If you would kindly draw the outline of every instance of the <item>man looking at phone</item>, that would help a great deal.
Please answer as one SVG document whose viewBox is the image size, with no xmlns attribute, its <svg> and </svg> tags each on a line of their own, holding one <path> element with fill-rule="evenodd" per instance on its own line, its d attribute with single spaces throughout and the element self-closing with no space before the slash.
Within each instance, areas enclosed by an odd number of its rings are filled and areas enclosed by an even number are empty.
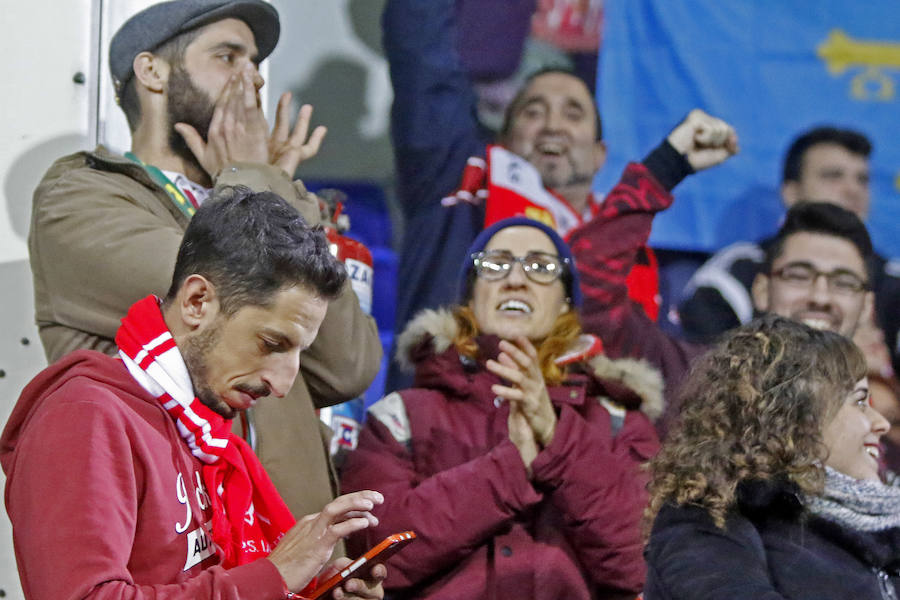
<svg viewBox="0 0 900 600">
<path fill-rule="evenodd" d="M 317 199 L 291 178 L 300 163 L 316 153 L 325 131 L 319 127 L 307 138 L 311 107 L 302 107 L 295 127 L 290 130 L 290 96 L 282 96 L 271 133 L 261 108 L 258 92 L 264 82 L 256 66 L 272 52 L 279 38 L 279 18 L 275 7 L 261 0 L 177 0 L 153 5 L 130 18 L 111 39 L 109 59 L 117 96 L 132 130 L 132 152 L 120 157 L 101 147 L 59 159 L 50 169 L 35 192 L 29 246 L 35 293 L 35 313 L 44 350 L 51 362 L 80 347 L 114 354 L 119 319 L 137 299 L 152 293 L 162 295 L 167 289 L 181 238 L 194 210 L 215 185 L 245 185 L 257 191 L 273 190 L 299 210 L 309 224 L 321 219 Z M 294 516 L 320 511 L 337 491 L 327 452 L 315 409 L 355 398 L 368 387 L 380 366 L 381 348 L 374 320 L 363 313 L 348 282 L 329 306 L 319 338 L 302 355 L 300 374 L 283 402 L 264 400 L 248 412 L 244 431 Z"/>
<path fill-rule="evenodd" d="M 307 587 L 328 561 L 337 542 L 345 535 L 378 523 L 369 511 L 382 502 L 381 494 L 369 490 L 340 497 L 296 523 L 250 447 L 231 431 L 231 420 L 267 395 L 285 397 L 298 372 L 300 353 L 313 343 L 331 300 L 339 295 L 347 280 L 343 266 L 330 254 L 324 233 L 306 225 L 298 212 L 275 194 L 239 187 L 220 189 L 195 215 L 180 247 L 169 292 L 163 300 L 152 294 L 132 304 L 115 337 L 117 358 L 91 350 L 75 351 L 42 372 L 25 388 L 0 438 L 0 462 L 6 475 L 6 507 L 12 523 L 16 558 L 26 599 L 85 598 L 217 598 L 282 599 Z M 385 568 L 380 566 L 367 581 L 349 580 L 335 597 L 381 598 Z M 340 558 L 335 566 L 342 569 L 350 560 Z"/>
</svg>

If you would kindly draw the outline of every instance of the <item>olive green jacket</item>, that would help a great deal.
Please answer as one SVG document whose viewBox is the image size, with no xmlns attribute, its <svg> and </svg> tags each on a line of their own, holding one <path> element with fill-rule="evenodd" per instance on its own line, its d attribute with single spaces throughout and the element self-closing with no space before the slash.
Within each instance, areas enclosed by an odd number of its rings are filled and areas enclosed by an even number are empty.
<svg viewBox="0 0 900 600">
<path fill-rule="evenodd" d="M 35 191 L 29 240 L 30 260 L 33 274 L 36 320 L 47 358 L 52 361 L 77 348 L 93 349 L 110 354 L 117 353 L 114 339 L 120 320 L 134 302 L 151 293 L 164 297 L 170 285 L 175 259 L 188 220 L 140 166 L 99 146 L 94 152 L 82 152 L 61 158 L 52 165 Z M 331 431 L 319 421 L 313 409 L 340 403 L 360 395 L 369 385 L 378 371 L 382 352 L 374 320 L 362 312 L 349 282 L 341 296 L 331 303 L 315 343 L 301 355 L 300 373 L 290 393 L 283 399 L 265 398 L 250 413 L 256 452 L 295 517 L 316 512 L 336 494 L 338 488 L 326 447 Z M 236 164 L 226 167 L 216 179 L 216 185 L 245 185 L 257 191 L 272 190 L 292 203 L 310 224 L 320 222 L 317 199 L 275 166 Z"/>
</svg>

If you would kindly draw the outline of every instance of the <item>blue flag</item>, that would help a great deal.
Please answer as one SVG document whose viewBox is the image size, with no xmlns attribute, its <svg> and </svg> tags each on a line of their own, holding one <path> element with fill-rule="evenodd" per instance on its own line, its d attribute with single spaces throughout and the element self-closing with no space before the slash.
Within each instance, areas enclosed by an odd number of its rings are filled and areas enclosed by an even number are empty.
<svg viewBox="0 0 900 600">
<path fill-rule="evenodd" d="M 864 2 L 821 0 L 813 4 L 767 0 L 607 0 L 599 73 L 598 95 L 609 152 L 608 162 L 594 184 L 598 191 L 610 190 L 626 163 L 643 157 L 695 106 L 734 125 L 739 135 L 741 152 L 725 164 L 688 179 L 677 188 L 675 205 L 656 219 L 650 243 L 663 248 L 711 251 L 736 240 L 757 240 L 776 231 L 783 209 L 778 193 L 784 154 L 793 137 L 809 127 L 828 124 L 860 130 L 873 142 L 871 200 L 868 224 L 876 247 L 882 254 L 900 257 L 900 5 L 894 0 L 868 0 Z"/>
</svg>

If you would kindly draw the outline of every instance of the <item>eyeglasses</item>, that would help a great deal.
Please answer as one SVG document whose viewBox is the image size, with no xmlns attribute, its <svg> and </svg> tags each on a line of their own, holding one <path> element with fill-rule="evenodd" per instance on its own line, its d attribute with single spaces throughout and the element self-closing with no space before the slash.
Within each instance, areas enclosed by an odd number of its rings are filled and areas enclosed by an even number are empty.
<svg viewBox="0 0 900 600">
<path fill-rule="evenodd" d="M 476 253 L 472 255 L 475 271 L 479 278 L 491 281 L 501 280 L 507 277 L 516 263 L 521 265 L 527 277 L 532 281 L 539 284 L 549 284 L 561 277 L 567 267 L 569 259 L 542 252 L 530 252 L 523 257 L 516 257 L 507 251 L 488 251 Z"/>
<path fill-rule="evenodd" d="M 807 264 L 790 264 L 770 273 L 793 287 L 808 289 L 814 285 L 819 276 L 826 277 L 829 292 L 845 295 L 854 295 L 868 289 L 868 283 L 854 273 L 847 270 L 839 269 L 829 272 L 820 271 Z"/>
</svg>

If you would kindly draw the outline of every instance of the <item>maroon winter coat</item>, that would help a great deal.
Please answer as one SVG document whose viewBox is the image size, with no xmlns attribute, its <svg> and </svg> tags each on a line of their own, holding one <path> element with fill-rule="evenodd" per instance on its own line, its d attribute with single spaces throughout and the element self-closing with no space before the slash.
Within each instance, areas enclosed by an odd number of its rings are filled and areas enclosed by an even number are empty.
<svg viewBox="0 0 900 600">
<path fill-rule="evenodd" d="M 393 532 L 414 529 L 420 539 L 390 560 L 386 589 L 397 597 L 464 599 L 544 599 L 633 598 L 642 586 L 645 575 L 639 522 L 647 499 L 638 465 L 657 451 L 658 441 L 652 424 L 639 407 L 656 416 L 661 410 L 661 376 L 645 363 L 631 360 L 612 361 L 602 356 L 581 364 L 563 385 L 548 389 L 559 415 L 554 440 L 533 460 L 531 481 L 517 450 L 507 436 L 508 404 L 496 401 L 489 387 L 500 380 L 478 362 L 461 357 L 451 345 L 456 325 L 448 312 L 425 311 L 409 325 L 400 342 L 401 351 L 415 363 L 417 387 L 387 396 L 372 407 L 357 450 L 349 456 L 343 472 L 343 490 L 375 489 L 385 493 L 385 503 L 374 511 L 381 522 L 354 542 L 356 553 Z M 478 339 L 483 359 L 497 356 L 497 339 L 492 336 Z"/>
</svg>

